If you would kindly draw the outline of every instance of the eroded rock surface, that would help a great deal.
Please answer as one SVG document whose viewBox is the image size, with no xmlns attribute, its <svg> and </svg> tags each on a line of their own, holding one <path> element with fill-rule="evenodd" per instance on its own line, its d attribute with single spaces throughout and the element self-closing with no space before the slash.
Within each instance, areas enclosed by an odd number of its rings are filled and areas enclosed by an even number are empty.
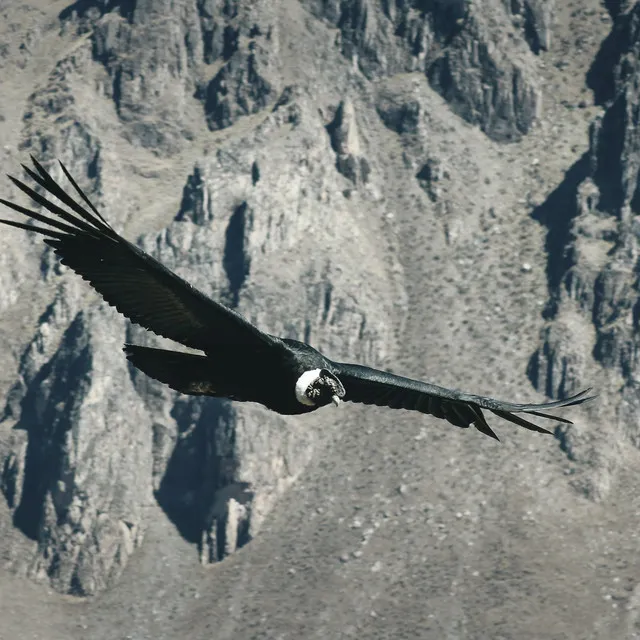
<svg viewBox="0 0 640 640">
<path fill-rule="evenodd" d="M 557 396 L 576 388 L 578 381 L 596 375 L 597 368 L 585 354 L 590 353 L 609 378 L 622 386 L 623 400 L 614 410 L 615 418 L 593 444 L 594 436 L 574 430 L 571 436 L 570 455 L 593 468 L 593 475 L 581 480 L 588 494 L 600 498 L 606 495 L 617 468 L 621 443 L 629 440 L 637 445 L 640 426 L 633 410 L 638 379 L 638 283 L 637 272 L 638 250 L 637 218 L 640 166 L 640 149 L 636 122 L 640 105 L 640 69 L 638 65 L 640 4 L 627 13 L 620 13 L 609 37 L 605 40 L 588 76 L 605 110 L 591 125 L 589 152 L 574 167 L 566 181 L 557 190 L 566 206 L 563 217 L 549 218 L 551 251 L 548 270 L 552 297 L 549 304 L 550 325 L 544 332 L 542 345 L 532 360 L 531 375 L 537 385 L 551 395 Z M 544 219 L 546 205 L 542 205 L 539 213 Z M 599 405 L 607 404 L 607 398 L 600 398 Z"/>
<path fill-rule="evenodd" d="M 266 331 L 309 341 L 332 357 L 386 367 L 400 343 L 409 374 L 432 376 L 433 382 L 530 397 L 522 365 L 534 342 L 544 302 L 536 277 L 534 223 L 525 219 L 530 194 L 516 192 L 530 179 L 540 191 L 561 183 L 535 212 L 550 226 L 548 322 L 530 366 L 531 379 L 549 397 L 567 393 L 588 378 L 622 390 L 622 405 L 603 399 L 586 422 L 556 431 L 557 443 L 543 445 L 567 455 L 567 479 L 580 494 L 605 500 L 627 441 L 637 446 L 635 220 L 638 178 L 636 119 L 637 8 L 609 6 L 618 21 L 591 73 L 591 86 L 605 113 L 593 126 L 590 152 L 561 179 L 542 172 L 550 158 L 527 156 L 534 127 L 555 151 L 556 138 L 544 118 L 565 118 L 544 112 L 543 91 L 552 103 L 557 89 L 541 71 L 556 40 L 553 20 L 565 6 L 551 0 L 256 2 L 167 1 L 79 2 L 43 19 L 0 52 L 2 68 L 30 72 L 28 90 L 0 104 L 0 133 L 9 141 L 0 156 L 11 172 L 31 152 L 60 178 L 54 158 L 61 158 L 116 228 L 208 294 L 236 308 Z M 0 427 L 1 486 L 8 515 L 0 530 L 19 532 L 3 549 L 3 563 L 13 571 L 43 580 L 62 593 L 93 595 L 116 583 L 128 560 L 144 542 L 147 507 L 157 502 L 203 564 L 219 561 L 257 535 L 268 512 L 334 434 L 340 414 L 326 412 L 314 423 L 277 416 L 257 406 L 180 396 L 127 366 L 120 349 L 124 341 L 173 347 L 121 319 L 34 238 L 1 234 L 0 307 L 15 338 L 4 376 L 9 390 Z M 491 576 L 495 557 L 512 561 L 514 583 L 524 575 L 502 524 L 514 512 L 528 535 L 544 535 L 528 523 L 553 521 L 546 493 L 526 496 L 533 508 L 525 513 L 518 484 L 554 486 L 553 464 L 528 456 L 525 472 L 504 454 L 433 431 L 435 446 L 426 451 L 422 423 L 376 414 L 391 422 L 344 464 L 343 478 L 301 521 L 312 528 L 324 518 L 331 529 L 318 551 L 323 570 L 344 553 L 329 546 L 342 535 L 333 513 L 354 478 L 374 522 L 415 526 L 414 544 L 367 526 L 353 554 L 338 564 L 346 573 L 370 540 L 377 556 L 366 581 L 385 593 L 386 549 L 398 544 L 403 559 L 388 576 L 403 575 L 406 548 L 418 549 L 428 531 L 428 553 L 454 558 L 454 568 L 435 588 L 431 573 L 423 581 L 441 594 L 459 579 L 460 566 L 480 581 Z M 508 600 L 489 578 L 472 596 L 494 598 L 482 610 L 505 606 Z M 471 618 L 458 604 L 445 631 L 454 637 Z M 456 527 L 467 511 L 449 513 L 457 500 L 467 501 L 474 527 Z M 536 325 L 522 359 L 518 329 Z M 424 491 L 412 491 L 411 469 L 422 478 Z M 433 488 L 437 509 L 419 502 Z M 539 584 L 524 582 L 521 592 L 540 593 Z M 42 37 L 56 45 L 44 53 L 36 47 Z M 363 615 L 377 625 L 368 600 Z"/>
<path fill-rule="evenodd" d="M 241 310 L 266 331 L 310 341 L 336 356 L 373 363 L 383 362 L 394 343 L 386 316 L 404 296 L 396 276 L 376 257 L 382 277 L 370 282 L 360 256 L 371 255 L 372 237 L 358 234 L 352 206 L 342 193 L 347 184 L 366 179 L 365 149 L 353 143 L 354 106 L 347 107 L 350 126 L 332 137 L 306 90 L 293 84 L 277 95 L 248 104 L 240 93 L 251 90 L 251 78 L 234 72 L 248 60 L 217 46 L 210 15 L 183 13 L 179 23 L 152 30 L 159 14 L 138 4 L 134 12 L 64 14 L 79 30 L 91 29 L 91 41 L 58 62 L 48 81 L 31 95 L 25 120 L 26 143 L 59 178 L 62 174 L 50 159 L 59 155 L 116 227 L 126 233 L 127 218 L 135 219 L 135 201 L 119 206 L 121 195 L 104 159 L 112 154 L 101 142 L 99 122 L 85 116 L 80 106 L 89 98 L 82 77 L 92 72 L 98 80 L 96 100 L 114 100 L 116 118 L 106 115 L 130 144 L 175 152 L 176 128 L 185 117 L 180 100 L 195 89 L 190 71 L 195 55 L 214 61 L 229 54 L 224 79 L 210 85 L 237 89 L 222 111 L 230 117 L 211 128 L 231 125 L 239 116 L 262 110 L 262 117 L 241 135 L 203 155 L 176 180 L 175 208 L 162 231 L 145 234 L 139 241 L 146 250 L 209 295 Z M 266 513 L 305 466 L 320 438 L 259 407 L 180 396 L 128 366 L 120 349 L 125 341 L 156 345 L 155 336 L 129 325 L 46 250 L 40 259 L 41 288 L 57 287 L 19 361 L 18 379 L 9 392 L 3 422 L 13 430 L 3 455 L 2 490 L 17 528 L 36 543 L 29 555 L 15 553 L 11 563 L 15 570 L 50 582 L 56 590 L 77 595 L 93 595 L 114 582 L 145 535 L 145 509 L 155 498 L 184 537 L 198 547 L 202 563 L 218 561 L 255 536 Z M 190 46 L 184 35 L 198 29 L 202 19 L 208 25 L 204 44 Z M 358 172 L 345 178 L 340 175 L 348 156 L 357 157 Z M 38 127 L 54 121 L 61 130 L 49 135 Z M 173 61 L 169 67 L 158 63 L 159 49 Z M 145 40 L 148 51 L 141 56 L 131 56 Z M 105 94 L 104 72 L 112 79 Z M 120 171 L 115 158 L 110 171 Z M 385 249 L 382 236 L 375 246 Z"/>
</svg>

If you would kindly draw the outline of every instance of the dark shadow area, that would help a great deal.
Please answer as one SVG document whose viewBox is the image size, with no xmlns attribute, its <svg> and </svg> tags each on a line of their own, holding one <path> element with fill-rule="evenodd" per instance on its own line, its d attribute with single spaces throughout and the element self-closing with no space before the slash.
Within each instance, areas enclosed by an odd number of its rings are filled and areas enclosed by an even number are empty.
<svg viewBox="0 0 640 640">
<path fill-rule="evenodd" d="M 224 27 L 224 32 L 221 55 L 224 61 L 228 61 L 239 48 L 239 38 L 240 34 L 239 29 L 233 27 L 229 25 Z"/>
<path fill-rule="evenodd" d="M 94 180 L 99 177 L 100 157 L 100 149 L 98 149 L 90 160 L 87 167 L 87 175 L 89 179 Z"/>
<path fill-rule="evenodd" d="M 637 39 L 637 35 L 632 29 L 631 15 L 635 12 L 630 12 L 629 14 L 621 15 L 616 21 L 609 35 L 604 39 L 596 56 L 587 73 L 586 79 L 587 85 L 594 93 L 594 100 L 596 104 L 603 105 L 615 98 L 616 81 L 621 85 L 624 69 L 617 79 L 614 71 L 621 62 L 624 55 L 632 50 L 632 43 Z"/>
<path fill-rule="evenodd" d="M 121 116 L 122 95 L 122 91 L 123 73 L 122 69 L 119 65 L 115 70 L 113 77 L 112 84 L 112 92 L 115 109 L 118 116 Z"/>
<path fill-rule="evenodd" d="M 260 169 L 257 160 L 252 163 L 251 171 L 252 181 L 252 185 L 254 186 L 259 182 L 260 178 Z"/>
<path fill-rule="evenodd" d="M 246 202 L 242 202 L 234 211 L 227 226 L 225 237 L 225 243 L 222 262 L 229 284 L 229 303 L 235 308 L 238 304 L 240 291 L 250 273 L 251 259 L 246 243 L 248 234 L 252 228 L 253 220 L 253 212 Z"/>
<path fill-rule="evenodd" d="M 73 18 L 74 14 L 80 18 L 89 17 L 93 19 L 99 18 L 106 14 L 117 10 L 120 15 L 130 23 L 132 23 L 137 0 L 78 0 L 64 9 L 59 13 L 58 18 L 63 21 Z M 89 16 L 88 14 L 92 13 L 93 9 L 93 15 Z"/>
<path fill-rule="evenodd" d="M 204 206 L 204 199 L 205 183 L 199 167 L 195 165 L 193 173 L 188 176 L 187 181 L 183 189 L 181 202 L 179 211 L 175 217 L 175 221 L 180 221 L 189 220 L 195 224 L 201 226 L 210 221 Z"/>
<path fill-rule="evenodd" d="M 15 428 L 25 430 L 28 435 L 24 474 L 20 501 L 15 510 L 13 518 L 14 525 L 28 537 L 34 540 L 38 538 L 44 514 L 44 507 L 47 494 L 51 494 L 58 521 L 63 520 L 70 505 L 74 486 L 74 470 L 69 466 L 66 448 L 66 433 L 71 427 L 69 416 L 73 415 L 76 393 L 72 392 L 71 385 L 77 387 L 89 383 L 87 377 L 92 365 L 90 351 L 86 343 L 82 314 L 78 315 L 65 334 L 62 342 L 69 345 L 66 350 L 63 346 L 52 360 L 43 366 L 29 386 L 27 393 L 21 403 L 21 417 Z M 70 359 L 66 354 L 80 354 Z M 49 390 L 43 396 L 43 389 Z"/>
<path fill-rule="evenodd" d="M 211 131 L 226 128 L 232 124 L 233 120 L 230 104 L 230 99 L 228 83 L 230 72 L 227 65 L 221 69 L 211 81 L 207 85 L 196 92 L 196 96 L 204 102 L 204 111 L 208 126 Z"/>
<path fill-rule="evenodd" d="M 534 54 L 538 55 L 543 48 L 541 44 L 538 31 L 536 27 L 536 22 L 534 14 L 530 4 L 526 3 L 524 5 L 524 36 L 530 48 Z"/>
<path fill-rule="evenodd" d="M 377 112 L 383 123 L 387 128 L 399 134 L 413 134 L 417 133 L 420 121 L 421 113 L 420 103 L 416 100 L 408 100 L 403 102 L 394 100 L 387 104 L 381 105 L 377 105 Z"/>
<path fill-rule="evenodd" d="M 178 423 L 180 430 L 176 444 L 167 464 L 165 472 L 155 496 L 160 506 L 184 538 L 191 543 L 200 544 L 202 532 L 208 527 L 217 492 L 228 485 L 234 484 L 237 465 L 234 455 L 235 437 L 231 404 L 226 400 L 209 398 L 177 400 L 172 414 Z"/>
<path fill-rule="evenodd" d="M 626 135 L 629 124 L 627 113 L 629 104 L 626 95 L 623 91 L 617 98 L 606 110 L 598 128 L 591 135 L 591 145 L 596 157 L 596 165 L 593 179 L 600 191 L 600 209 L 618 214 L 626 196 L 623 190 L 623 155 Z"/>
<path fill-rule="evenodd" d="M 420 52 L 422 45 L 417 37 L 413 43 L 409 40 L 416 32 L 416 13 L 419 13 L 420 19 L 428 21 L 441 47 L 446 47 L 464 28 L 468 4 L 466 0 L 430 0 L 414 3 L 413 11 L 403 11 L 396 23 L 394 34 L 398 37 L 409 41 L 412 46 L 412 52 L 415 56 Z M 384 13 L 389 15 L 388 10 Z"/>
<path fill-rule="evenodd" d="M 604 4 L 611 17 L 615 20 L 619 16 L 627 10 L 630 3 L 628 0 L 604 0 Z"/>
<path fill-rule="evenodd" d="M 617 36 L 615 28 L 604 40 L 589 69 L 586 76 L 587 86 L 593 91 L 595 104 L 602 105 L 613 98 L 615 91 L 615 79 L 612 72 L 621 57 L 621 48 Z"/>
<path fill-rule="evenodd" d="M 333 119 L 324 127 L 329 137 L 331 145 L 334 152 L 339 153 L 341 140 L 340 137 L 340 131 L 344 118 L 344 102 L 341 102 L 336 109 Z"/>
<path fill-rule="evenodd" d="M 204 48 L 204 60 L 206 64 L 211 64 L 221 57 L 226 61 L 238 50 L 240 31 L 227 23 L 237 17 L 238 11 L 238 6 L 236 2 L 213 3 L 198 1 L 197 6 L 202 32 L 202 40 Z"/>
<path fill-rule="evenodd" d="M 446 45 L 463 29 L 468 10 L 468 2 L 465 0 L 433 0 L 423 4 L 431 5 L 431 14 L 433 17 L 434 30 L 440 39 Z"/>
<path fill-rule="evenodd" d="M 540 347 L 536 349 L 530 357 L 526 369 L 526 373 L 527 377 L 535 389 L 539 390 L 540 376 L 540 368 L 539 357 Z"/>
<path fill-rule="evenodd" d="M 544 203 L 534 209 L 531 214 L 532 218 L 547 227 L 548 231 L 545 244 L 548 257 L 546 273 L 551 297 L 548 307 L 545 311 L 545 317 L 549 318 L 555 315 L 557 302 L 555 298 L 563 276 L 571 266 L 572 258 L 567 249 L 572 219 L 577 215 L 577 190 L 579 185 L 589 174 L 589 154 L 584 154 L 565 174 L 565 178 L 547 198 Z"/>
<path fill-rule="evenodd" d="M 640 180 L 637 181 L 635 188 L 634 193 L 631 200 L 630 205 L 632 211 L 636 216 L 640 211 Z"/>
</svg>

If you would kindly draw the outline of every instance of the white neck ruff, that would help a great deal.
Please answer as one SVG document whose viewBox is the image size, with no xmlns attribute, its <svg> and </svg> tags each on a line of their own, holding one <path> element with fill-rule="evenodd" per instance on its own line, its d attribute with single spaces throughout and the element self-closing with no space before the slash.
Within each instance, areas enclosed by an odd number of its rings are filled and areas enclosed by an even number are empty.
<svg viewBox="0 0 640 640">
<path fill-rule="evenodd" d="M 295 390 L 296 399 L 302 404 L 308 406 L 315 406 L 316 403 L 306 395 L 306 392 L 310 386 L 318 380 L 320 376 L 321 369 L 315 369 L 313 370 L 305 371 L 299 378 L 296 383 Z"/>
</svg>

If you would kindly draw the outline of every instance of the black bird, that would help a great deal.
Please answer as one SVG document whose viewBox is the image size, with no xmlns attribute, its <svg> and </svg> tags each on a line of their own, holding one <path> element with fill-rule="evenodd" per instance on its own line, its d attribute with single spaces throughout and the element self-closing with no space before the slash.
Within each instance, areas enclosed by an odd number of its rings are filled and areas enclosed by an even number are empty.
<svg viewBox="0 0 640 640">
<path fill-rule="evenodd" d="M 332 403 L 336 406 L 345 401 L 413 410 L 443 418 L 455 426 L 467 428 L 472 424 L 482 433 L 497 439 L 482 413 L 484 409 L 528 430 L 551 433 L 517 414 L 527 414 L 569 423 L 567 419 L 540 412 L 549 409 L 580 404 L 588 399 L 588 389 L 563 400 L 541 404 L 516 404 L 448 389 L 359 365 L 334 362 L 307 344 L 263 333 L 235 311 L 209 298 L 139 248 L 116 233 L 83 192 L 61 162 L 62 171 L 79 196 L 73 199 L 32 156 L 35 171 L 22 165 L 29 177 L 47 193 L 57 198 L 64 207 L 59 206 L 14 177 L 8 176 L 17 187 L 49 212 L 42 214 L 0 198 L 2 204 L 32 219 L 28 223 L 0 220 L 4 224 L 42 234 L 63 263 L 88 281 L 105 300 L 131 321 L 157 334 L 204 353 L 194 354 L 128 344 L 123 347 L 128 360 L 147 375 L 185 394 L 214 396 L 259 403 L 281 414 L 303 414 Z"/>
</svg>

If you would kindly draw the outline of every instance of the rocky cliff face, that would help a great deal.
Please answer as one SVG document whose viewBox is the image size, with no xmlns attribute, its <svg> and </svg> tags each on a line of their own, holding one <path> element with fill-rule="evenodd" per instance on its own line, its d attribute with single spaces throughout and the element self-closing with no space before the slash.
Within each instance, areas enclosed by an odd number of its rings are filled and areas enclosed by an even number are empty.
<svg viewBox="0 0 640 640">
<path fill-rule="evenodd" d="M 36 577 L 48 577 L 55 588 L 64 592 L 91 594 L 103 588 L 119 575 L 129 556 L 142 539 L 144 506 L 151 500 L 151 487 L 148 480 L 151 469 L 150 421 L 140 397 L 136 393 L 120 356 L 119 341 L 124 338 L 124 322 L 110 310 L 99 308 L 77 312 L 66 327 L 44 319 L 34 340 L 25 352 L 20 372 L 21 378 L 11 395 L 8 415 L 20 407 L 9 454 L 5 457 L 2 475 L 3 492 L 13 512 L 14 525 L 38 544 L 32 557 L 23 559 L 28 565 L 28 573 Z M 39 349 L 36 343 L 43 333 L 64 328 L 54 350 Z M 61 319 L 56 309 L 50 309 L 52 318 Z"/>
<path fill-rule="evenodd" d="M 53 158 L 61 157 L 117 227 L 127 233 L 127 221 L 154 193 L 129 202 L 118 185 L 130 160 L 120 154 L 117 141 L 107 135 L 111 126 L 139 159 L 140 149 L 166 155 L 187 147 L 196 130 L 228 128 L 239 118 L 258 112 L 258 117 L 228 140 L 217 140 L 214 151 L 192 152 L 197 159 L 173 180 L 175 209 L 165 208 L 174 219 L 158 233 L 146 233 L 140 245 L 201 290 L 237 308 L 265 330 L 308 341 L 336 356 L 381 365 L 394 345 L 388 315 L 404 298 L 395 261 L 377 220 L 361 230 L 356 218 L 360 201 L 375 209 L 376 196 L 363 188 L 369 174 L 365 144 L 360 141 L 354 104 L 336 105 L 333 125 L 318 114 L 308 87 L 285 84 L 279 76 L 264 81 L 261 70 L 278 49 L 276 25 L 249 19 L 250 9 L 230 3 L 222 10 L 213 3 L 172 2 L 160 8 L 154 4 L 73 6 L 59 15 L 62 32 L 80 34 L 72 51 L 59 59 L 47 81 L 29 97 L 22 146 L 35 154 L 56 173 Z M 2 489 L 16 527 L 36 543 L 29 555 L 14 553 L 13 568 L 50 582 L 57 590 L 78 595 L 94 594 L 113 582 L 145 535 L 145 507 L 155 498 L 186 539 L 198 545 L 202 562 L 218 561 L 256 535 L 265 513 L 308 461 L 322 434 L 309 434 L 298 424 L 254 406 L 182 397 L 128 367 L 120 349 L 124 342 L 152 343 L 154 338 L 127 324 L 45 251 L 40 260 L 40 294 L 44 304 L 38 327 L 22 353 L 4 413 L 3 429 L 11 429 L 3 451 Z M 203 84 L 202 73 L 217 67 L 210 82 Z M 103 109 L 85 109 L 91 101 L 103 104 Z M 44 302 L 53 286 L 55 299 Z"/>
<path fill-rule="evenodd" d="M 414 298 L 432 294 L 434 313 L 423 333 L 463 356 L 471 347 L 460 335 L 486 341 L 501 307 L 484 308 L 485 293 L 468 287 L 485 247 L 504 232 L 503 254 L 512 249 L 496 212 L 509 190 L 500 181 L 510 166 L 506 142 L 523 143 L 540 122 L 543 86 L 537 56 L 552 46 L 554 13 L 562 8 L 552 0 L 413 1 L 359 0 L 288 3 L 192 0 L 75 3 L 32 32 L 56 44 L 33 85 L 12 123 L 17 132 L 1 158 L 11 172 L 29 151 L 60 177 L 53 159 L 61 158 L 116 228 L 206 293 L 234 307 L 268 332 L 306 340 L 336 358 L 386 366 L 406 323 L 423 323 L 408 316 L 403 264 L 410 250 L 399 243 L 393 216 L 408 209 L 415 234 L 435 256 L 413 291 Z M 25 336 L 13 349 L 16 362 L 0 428 L 0 483 L 11 521 L 0 525 L 22 532 L 6 561 L 14 571 L 48 581 L 60 592 L 88 596 L 114 583 L 146 534 L 146 507 L 155 500 L 205 564 L 220 560 L 257 535 L 265 516 L 333 431 L 336 416 L 328 412 L 317 430 L 250 405 L 180 396 L 127 366 L 120 349 L 124 341 L 156 345 L 160 339 L 124 322 L 34 239 L 1 235 L 0 306 L 4 318 L 20 318 L 13 333 Z M 584 427 L 556 431 L 579 491 L 605 498 L 623 443 L 638 443 L 635 381 L 637 306 L 635 209 L 637 204 L 636 75 L 638 9 L 617 4 L 615 29 L 594 66 L 592 87 L 605 112 L 591 127 L 591 149 L 533 214 L 549 226 L 547 324 L 528 373 L 540 390 L 553 397 L 573 391 L 582 380 L 595 377 L 607 389 L 622 383 L 624 402 L 616 409 L 603 400 L 596 416 L 606 426 L 596 438 Z M 473 336 L 449 308 L 472 297 L 489 324 L 485 335 Z M 36 35 L 24 46 L 6 50 L 7 64 L 28 66 Z M 467 139 L 486 141 L 487 157 L 468 162 Z M 445 362 L 441 374 L 456 380 L 456 367 Z M 502 271 L 485 281 L 508 284 Z M 517 273 L 532 271 L 517 255 Z"/>
<path fill-rule="evenodd" d="M 610 405 L 605 391 L 598 403 L 601 411 L 608 416 L 599 435 L 595 436 L 573 429 L 566 433 L 559 431 L 569 458 L 591 468 L 585 475 L 579 468 L 576 483 L 589 495 L 598 498 L 606 496 L 620 460 L 619 450 L 625 440 L 638 446 L 640 429 L 637 412 L 638 348 L 638 244 L 637 223 L 640 163 L 637 125 L 640 100 L 638 56 L 640 49 L 640 4 L 632 7 L 616 7 L 616 20 L 610 35 L 604 42 L 588 74 L 589 83 L 604 111 L 591 123 L 589 151 L 572 169 L 553 195 L 536 213 L 550 227 L 548 272 L 551 296 L 547 309 L 549 323 L 542 336 L 542 345 L 531 361 L 530 374 L 539 388 L 554 396 L 563 394 L 579 380 L 597 376 L 605 390 L 617 385 L 623 394 Z M 564 215 L 558 216 L 558 204 L 565 209 Z"/>
<path fill-rule="evenodd" d="M 387 1 L 352 0 L 347 2 L 306 2 L 313 12 L 334 24 L 339 30 L 339 42 L 343 55 L 350 59 L 370 80 L 403 72 L 420 71 L 426 73 L 432 86 L 449 102 L 454 111 L 466 120 L 481 127 L 492 138 L 502 141 L 516 139 L 527 133 L 538 114 L 540 106 L 540 92 L 531 50 L 537 51 L 547 43 L 551 4 L 547 2 L 503 2 L 492 0 L 476 3 L 459 0 L 428 3 Z"/>
</svg>

